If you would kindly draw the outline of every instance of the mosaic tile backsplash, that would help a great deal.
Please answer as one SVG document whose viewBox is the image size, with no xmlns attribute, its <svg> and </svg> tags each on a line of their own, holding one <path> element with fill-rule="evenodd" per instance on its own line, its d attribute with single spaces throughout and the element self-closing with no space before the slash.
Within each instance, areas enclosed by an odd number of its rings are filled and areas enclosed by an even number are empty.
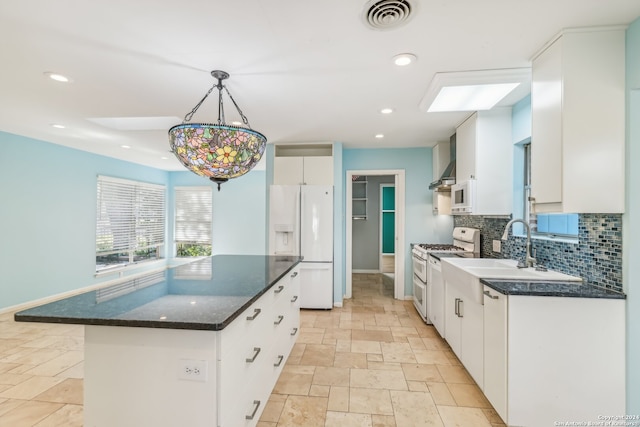
<svg viewBox="0 0 640 427">
<path fill-rule="evenodd" d="M 568 274 L 582 277 L 584 281 L 622 292 L 622 215 L 614 214 L 579 214 L 578 244 L 548 240 L 532 239 L 532 252 L 538 262 L 548 268 Z M 509 217 L 454 216 L 454 226 L 474 227 L 481 229 L 481 256 L 489 258 L 501 258 L 524 259 L 526 238 L 512 235 L 510 230 L 508 241 L 502 241 L 501 254 L 492 251 L 492 240 L 500 240 Z"/>
</svg>

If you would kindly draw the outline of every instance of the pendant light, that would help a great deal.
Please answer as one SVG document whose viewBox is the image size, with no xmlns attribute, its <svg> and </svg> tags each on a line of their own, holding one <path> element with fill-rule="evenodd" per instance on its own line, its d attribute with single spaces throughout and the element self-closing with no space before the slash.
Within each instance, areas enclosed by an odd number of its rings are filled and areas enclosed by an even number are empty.
<svg viewBox="0 0 640 427">
<path fill-rule="evenodd" d="M 217 81 L 189 113 L 185 117 L 182 123 L 169 129 L 169 138 L 171 149 L 175 155 L 186 168 L 200 176 L 207 177 L 218 185 L 218 192 L 221 184 L 229 180 L 243 175 L 250 171 L 259 161 L 264 153 L 267 140 L 264 135 L 251 129 L 248 120 L 222 82 L 229 77 L 229 73 L 215 69 L 211 74 Z M 189 123 L 193 116 L 214 89 L 218 89 L 218 118 L 217 123 Z M 222 94 L 223 89 L 229 97 L 240 115 L 244 126 L 227 125 L 225 121 Z"/>
</svg>

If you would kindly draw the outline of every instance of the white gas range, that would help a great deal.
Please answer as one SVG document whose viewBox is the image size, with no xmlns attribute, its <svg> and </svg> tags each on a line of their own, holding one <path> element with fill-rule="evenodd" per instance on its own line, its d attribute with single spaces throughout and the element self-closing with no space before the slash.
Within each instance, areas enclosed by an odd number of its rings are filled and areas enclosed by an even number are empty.
<svg viewBox="0 0 640 427">
<path fill-rule="evenodd" d="M 480 249 L 480 230 L 466 227 L 456 227 L 453 231 L 453 244 L 414 244 L 412 250 L 413 276 L 413 298 L 416 309 L 426 323 L 438 326 L 443 315 L 444 306 L 441 315 L 439 304 L 431 304 L 432 301 L 444 301 L 444 289 L 440 269 L 440 259 L 429 255 L 433 253 L 472 253 L 479 257 Z"/>
</svg>

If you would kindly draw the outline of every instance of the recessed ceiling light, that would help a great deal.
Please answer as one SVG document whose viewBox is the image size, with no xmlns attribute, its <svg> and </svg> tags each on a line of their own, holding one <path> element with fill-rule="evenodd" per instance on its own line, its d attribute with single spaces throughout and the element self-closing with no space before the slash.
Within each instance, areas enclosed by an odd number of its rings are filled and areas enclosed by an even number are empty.
<svg viewBox="0 0 640 427">
<path fill-rule="evenodd" d="M 375 138 L 380 139 L 384 138 L 384 135 L 382 134 L 377 134 L 376 133 Z"/>
<path fill-rule="evenodd" d="M 161 159 L 163 160 L 167 160 L 168 158 L 164 156 L 162 156 Z"/>
<path fill-rule="evenodd" d="M 400 54 L 393 57 L 394 63 L 395 65 L 400 66 L 406 66 L 412 63 L 418 59 L 415 55 L 408 53 L 402 53 L 404 54 Z"/>
<path fill-rule="evenodd" d="M 466 111 L 488 110 L 492 108 L 501 100 L 518 86 L 520 83 L 504 83 L 502 84 L 468 85 L 460 86 L 448 86 L 442 87 L 439 93 L 429 108 L 427 112 Z"/>
<path fill-rule="evenodd" d="M 121 148 L 127 149 L 132 148 L 128 145 L 121 145 Z"/>
<path fill-rule="evenodd" d="M 58 73 L 52 72 L 45 72 L 44 75 L 53 80 L 59 82 L 68 83 L 72 81 L 70 78 L 64 75 Z"/>
<path fill-rule="evenodd" d="M 394 110 L 391 108 L 383 108 L 383 109 L 379 111 L 383 114 L 391 114 Z"/>
<path fill-rule="evenodd" d="M 52 127 L 58 129 L 65 129 L 65 126 L 60 124 L 51 124 Z"/>
</svg>

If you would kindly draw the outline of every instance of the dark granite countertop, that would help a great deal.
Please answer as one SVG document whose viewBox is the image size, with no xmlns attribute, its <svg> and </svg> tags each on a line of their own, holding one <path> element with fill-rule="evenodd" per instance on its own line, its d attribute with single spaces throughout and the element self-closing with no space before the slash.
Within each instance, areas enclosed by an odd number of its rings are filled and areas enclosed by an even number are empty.
<svg viewBox="0 0 640 427">
<path fill-rule="evenodd" d="M 589 298 L 620 299 L 626 299 L 626 295 L 622 293 L 595 285 L 581 282 L 555 281 L 531 281 L 517 280 L 495 279 L 479 279 L 482 283 L 505 295 L 543 296 L 564 297 Z"/>
<path fill-rule="evenodd" d="M 217 255 L 150 274 L 25 310 L 15 314 L 15 321 L 159 328 L 205 330 L 222 330 L 233 320 L 301 261 L 300 257 L 245 255 Z"/>
</svg>

